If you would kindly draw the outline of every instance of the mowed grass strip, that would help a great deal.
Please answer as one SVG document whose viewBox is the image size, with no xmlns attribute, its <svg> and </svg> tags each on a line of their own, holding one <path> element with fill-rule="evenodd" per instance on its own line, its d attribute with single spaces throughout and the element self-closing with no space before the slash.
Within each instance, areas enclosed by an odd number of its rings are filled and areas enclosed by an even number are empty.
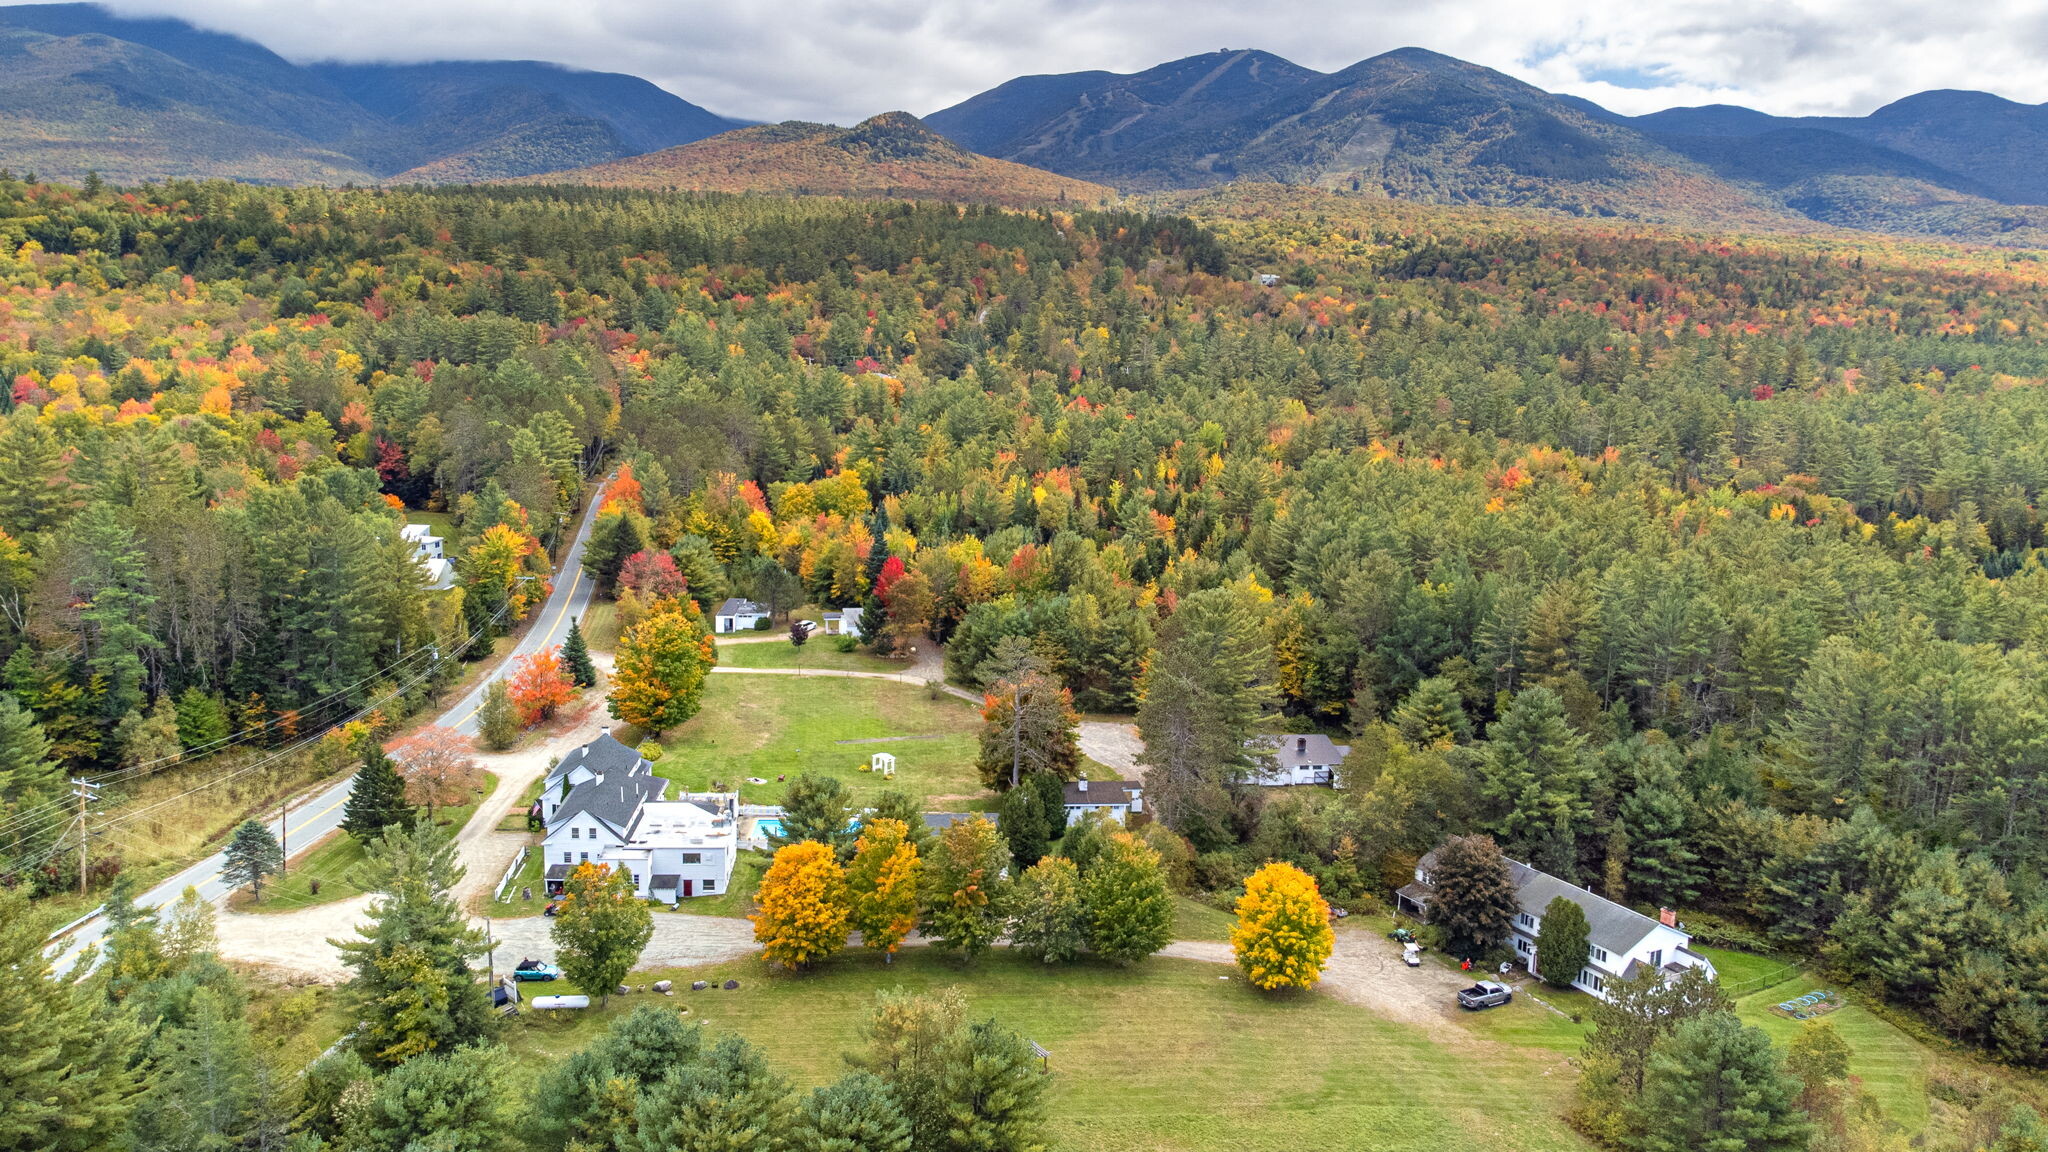
<svg viewBox="0 0 2048 1152">
<path fill-rule="evenodd" d="M 363 893 L 364 844 L 344 830 L 336 829 L 293 862 L 284 876 L 266 878 L 261 903 L 250 903 L 245 886 L 233 899 L 237 911 L 266 913 L 284 912 L 345 899 Z M 453 837 L 469 822 L 479 803 L 496 789 L 497 777 L 486 771 L 473 799 L 465 805 L 435 808 L 433 819 L 446 836 Z M 319 891 L 313 892 L 313 882 L 318 881 Z"/>
<path fill-rule="evenodd" d="M 786 633 L 773 640 L 760 642 L 720 642 L 717 650 L 720 667 L 786 669 L 792 671 L 842 670 L 897 674 L 904 673 L 909 665 L 904 661 L 887 659 L 862 650 L 844 653 L 837 650 L 835 638 L 824 636 L 821 631 L 799 649 L 787 642 Z"/>
<path fill-rule="evenodd" d="M 527 1073 L 569 1054 L 639 1002 L 686 1007 L 715 1032 L 734 1031 L 761 1046 L 775 1068 L 804 1088 L 843 1074 L 842 1053 L 855 1049 L 876 992 L 896 986 L 921 991 L 959 985 L 975 1018 L 994 1017 L 1051 1050 L 1053 1072 L 1048 1101 L 1053 1148 L 1068 1150 L 1303 1152 L 1313 1149 L 1400 1149 L 1404 1152 L 1548 1152 L 1589 1147 L 1558 1118 L 1569 1084 L 1552 1060 L 1530 1058 L 1489 1045 L 1445 1045 L 1363 1009 L 1316 993 L 1270 996 L 1252 991 L 1230 967 L 1155 957 L 1126 969 L 1093 964 L 1046 966 L 1002 950 L 966 967 L 924 948 L 912 948 L 889 967 L 867 953 L 842 954 L 801 977 L 770 971 L 755 958 L 705 968 L 635 973 L 636 986 L 667 977 L 683 990 L 673 997 L 616 996 L 602 1013 L 523 1013 L 507 1037 Z M 689 980 L 740 980 L 738 991 L 688 992 Z M 547 993 L 570 990 L 561 982 L 545 987 Z"/>
<path fill-rule="evenodd" d="M 859 801 L 888 788 L 896 788 L 947 808 L 987 807 L 994 799 L 986 795 L 974 767 L 980 718 L 971 704 L 946 695 L 933 700 L 923 687 L 867 678 L 729 675 L 708 678 L 699 715 L 663 736 L 664 755 L 654 769 L 687 790 L 702 791 L 715 779 L 729 789 L 737 786 L 746 803 L 779 804 L 788 785 L 775 778 L 807 771 L 828 774 L 845 782 Z M 889 752 L 898 758 L 894 782 L 860 769 L 874 752 Z M 760 785 L 744 783 L 749 776 L 767 781 Z"/>
<path fill-rule="evenodd" d="M 1874 1096 L 1887 1115 L 1910 1135 L 1924 1129 L 1929 1122 L 1928 1079 L 1938 1055 L 1900 1029 L 1851 1000 L 1822 1018 L 1832 1023 L 1851 1050 L 1850 1073 Z M 1803 972 L 1783 982 L 1737 1000 L 1738 1015 L 1746 1022 L 1763 1028 L 1779 1046 L 1787 1046 L 1805 1024 L 1772 1011 L 1776 1004 L 1819 990 L 1841 991 L 1840 986 Z M 1719 967 L 1721 954 L 1711 956 Z"/>
</svg>

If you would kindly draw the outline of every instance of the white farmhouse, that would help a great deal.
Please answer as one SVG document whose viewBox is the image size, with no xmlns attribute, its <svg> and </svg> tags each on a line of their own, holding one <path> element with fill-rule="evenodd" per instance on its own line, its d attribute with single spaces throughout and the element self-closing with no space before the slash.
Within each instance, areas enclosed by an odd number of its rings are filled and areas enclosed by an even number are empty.
<svg viewBox="0 0 2048 1152">
<path fill-rule="evenodd" d="M 1590 960 L 1572 982 L 1573 986 L 1605 1000 L 1608 983 L 1618 978 L 1632 978 L 1646 971 L 1662 972 L 1667 978 L 1695 966 L 1715 975 L 1713 964 L 1707 957 L 1690 949 L 1691 936 L 1680 927 L 1672 910 L 1662 909 L 1654 919 L 1517 861 L 1507 861 L 1520 910 L 1511 924 L 1512 947 L 1532 974 L 1542 974 L 1536 944 L 1543 914 L 1552 899 L 1561 896 L 1581 906 L 1589 925 Z M 1417 863 L 1414 881 L 1395 892 L 1398 909 L 1427 921 L 1429 899 L 1435 893 L 1429 876 L 1437 855 L 1433 850 Z"/>
<path fill-rule="evenodd" d="M 456 576 L 452 563 L 444 557 L 444 539 L 432 534 L 430 528 L 423 524 L 404 524 L 400 530 L 400 539 L 412 547 L 412 557 L 427 573 L 430 590 L 446 590 L 455 586 Z"/>
<path fill-rule="evenodd" d="M 546 831 L 543 842 L 544 878 L 548 895 L 560 895 L 570 873 L 581 863 L 606 864 L 631 874 L 638 896 L 674 903 L 685 897 L 722 893 L 729 884 L 737 851 L 738 795 L 726 793 L 686 794 L 671 802 L 663 799 L 668 781 L 653 773 L 651 764 L 607 733 L 570 752 L 551 770 L 536 806 Z"/>
<path fill-rule="evenodd" d="M 1255 737 L 1247 744 L 1259 765 L 1245 774 L 1245 782 L 1261 786 L 1333 785 L 1338 781 L 1337 772 L 1348 755 L 1350 746 L 1337 745 L 1327 736 L 1319 734 L 1305 735 L 1275 735 Z"/>
<path fill-rule="evenodd" d="M 719 605 L 714 613 L 714 631 L 718 633 L 728 633 L 754 630 L 758 622 L 770 618 L 769 610 L 754 602 L 741 598 L 728 598 Z"/>
<path fill-rule="evenodd" d="M 1062 792 L 1067 826 L 1077 825 L 1089 811 L 1103 811 L 1122 823 L 1128 823 L 1131 814 L 1143 811 L 1142 785 L 1135 781 L 1091 781 L 1084 777 L 1066 783 Z"/>
</svg>

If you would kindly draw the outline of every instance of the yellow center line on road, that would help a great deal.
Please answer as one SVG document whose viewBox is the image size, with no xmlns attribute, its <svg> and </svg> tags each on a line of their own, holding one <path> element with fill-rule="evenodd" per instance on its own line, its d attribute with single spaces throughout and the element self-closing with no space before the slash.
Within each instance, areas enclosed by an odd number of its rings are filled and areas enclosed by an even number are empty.
<svg viewBox="0 0 2048 1152">
<path fill-rule="evenodd" d="M 562 602 L 556 613 L 554 620 L 541 634 L 541 642 L 544 647 L 560 628 L 573 600 L 581 578 L 580 564 L 572 573 L 572 582 L 562 597 Z M 459 727 L 480 711 L 481 702 L 466 713 L 452 722 L 451 727 Z"/>
</svg>

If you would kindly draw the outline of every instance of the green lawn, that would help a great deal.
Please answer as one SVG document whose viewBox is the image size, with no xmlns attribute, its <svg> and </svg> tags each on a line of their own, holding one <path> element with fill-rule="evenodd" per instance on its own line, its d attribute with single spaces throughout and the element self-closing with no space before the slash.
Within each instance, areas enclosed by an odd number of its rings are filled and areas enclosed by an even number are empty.
<svg viewBox="0 0 2048 1152">
<path fill-rule="evenodd" d="M 889 787 L 904 790 L 943 810 L 989 806 L 974 766 L 979 718 L 973 706 L 950 696 L 932 700 L 923 688 L 878 679 L 728 675 L 709 677 L 700 713 L 662 739 L 665 752 L 655 771 L 691 790 L 704 790 L 715 780 L 729 788 L 737 785 L 747 803 L 778 803 L 787 787 L 775 778 L 805 771 L 822 772 L 844 780 L 860 800 Z M 875 751 L 898 757 L 894 783 L 859 769 Z M 763 778 L 766 785 L 745 784 L 747 777 Z"/>
<path fill-rule="evenodd" d="M 742 918 L 754 911 L 754 897 L 760 881 L 771 860 L 771 856 L 765 852 L 741 851 L 725 891 L 713 897 L 694 897 L 681 900 L 675 909 L 671 910 L 662 905 L 656 905 L 657 913 L 670 912 L 678 914 Z"/>
<path fill-rule="evenodd" d="M 1851 1050 L 1850 1072 L 1876 1099 L 1889 1118 L 1910 1134 L 1919 1132 L 1929 1122 L 1928 1077 L 1939 1055 L 1896 1027 L 1851 1000 L 1827 1016 Z M 1786 981 L 1739 999 L 1736 1008 L 1743 1021 L 1763 1028 L 1780 1045 L 1788 1045 L 1804 1024 L 1771 1011 L 1776 1004 L 1817 990 L 1841 988 L 1803 972 Z M 1718 951 L 1712 955 L 1717 967 L 1723 962 Z"/>
<path fill-rule="evenodd" d="M 616 646 L 619 632 L 616 603 L 598 600 L 591 603 L 581 621 L 581 629 L 585 636 L 587 646 L 593 650 L 611 652 Z"/>
<path fill-rule="evenodd" d="M 786 638 L 760 643 L 719 643 L 718 658 L 722 666 L 735 667 L 818 670 L 822 669 L 879 672 L 895 675 L 908 667 L 906 662 L 879 657 L 865 651 L 842 653 L 837 650 L 835 638 L 816 635 L 799 649 L 788 643 Z"/>
<path fill-rule="evenodd" d="M 419 524 L 427 526 L 433 534 L 442 538 L 451 560 L 454 554 L 454 546 L 458 533 L 452 514 L 445 512 L 435 512 L 407 510 L 404 514 L 405 522 L 412 524 Z"/>
<path fill-rule="evenodd" d="M 529 850 L 519 873 L 505 889 L 506 899 L 494 898 L 485 905 L 483 914 L 498 919 L 516 918 L 541 914 L 546 904 L 544 880 L 545 854 L 538 845 L 532 845 Z M 530 888 L 535 895 L 531 901 L 518 898 L 522 887 Z"/>
<path fill-rule="evenodd" d="M 916 947 L 887 968 L 867 953 L 843 954 L 803 977 L 770 972 L 754 958 L 706 968 L 635 974 L 634 984 L 672 978 L 683 991 L 655 1002 L 686 1008 L 715 1032 L 736 1031 L 761 1046 L 775 1068 L 803 1088 L 839 1077 L 878 989 L 962 987 L 974 1016 L 993 1016 L 1051 1050 L 1053 1075 L 1048 1098 L 1052 1147 L 1063 1150 L 1297 1152 L 1307 1149 L 1400 1149 L 1404 1152 L 1547 1152 L 1588 1148 L 1558 1117 L 1569 1073 L 1551 1053 L 1435 1043 L 1418 1032 L 1321 994 L 1262 995 L 1222 966 L 1155 958 L 1123 970 L 1096 965 L 1044 966 L 999 949 L 970 968 Z M 615 999 L 603 1012 L 521 1015 L 506 1036 L 524 1075 L 586 1043 L 607 1021 L 652 998 L 643 994 Z M 738 991 L 687 992 L 689 979 L 740 980 Z"/>
<path fill-rule="evenodd" d="M 1177 940 L 1189 940 L 1229 942 L 1236 919 L 1233 915 L 1188 897 L 1176 897 L 1172 937 Z"/>
<path fill-rule="evenodd" d="M 349 898 L 365 891 L 359 873 L 366 857 L 362 843 L 345 831 L 336 830 L 292 863 L 286 874 L 266 882 L 261 903 L 249 903 L 246 891 L 235 896 L 235 907 L 244 912 L 284 912 Z M 474 814 L 478 803 L 496 787 L 497 777 L 487 771 L 475 799 L 463 806 L 438 808 L 434 814 L 435 823 L 451 836 L 460 830 Z"/>
</svg>

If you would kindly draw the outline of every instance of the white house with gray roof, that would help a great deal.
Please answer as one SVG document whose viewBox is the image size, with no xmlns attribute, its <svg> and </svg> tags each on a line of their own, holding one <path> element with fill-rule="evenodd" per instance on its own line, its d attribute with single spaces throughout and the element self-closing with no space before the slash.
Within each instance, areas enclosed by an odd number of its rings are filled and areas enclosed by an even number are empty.
<svg viewBox="0 0 2048 1152">
<path fill-rule="evenodd" d="M 1536 943 L 1544 912 L 1553 899 L 1561 896 L 1579 905 L 1587 917 L 1590 959 L 1571 984 L 1587 993 L 1605 999 L 1607 982 L 1656 970 L 1668 978 L 1690 968 L 1703 968 L 1711 975 L 1717 974 L 1710 959 L 1690 949 L 1691 938 L 1669 909 L 1661 909 L 1658 917 L 1650 917 L 1517 861 L 1507 861 L 1519 909 L 1511 924 L 1511 946 L 1531 973 L 1541 975 Z M 1398 909 L 1426 922 L 1429 901 L 1434 892 L 1430 877 L 1436 854 L 1433 850 L 1417 863 L 1414 881 L 1395 892 Z"/>
<path fill-rule="evenodd" d="M 768 609 L 757 603 L 743 598 L 728 598 L 719 604 L 713 613 L 715 633 L 745 632 L 754 630 L 759 622 L 771 618 Z"/>
<path fill-rule="evenodd" d="M 685 897 L 722 893 L 729 883 L 737 851 L 737 793 L 684 794 L 674 801 L 663 800 L 668 780 L 654 774 L 650 763 L 606 732 L 566 755 L 549 773 L 537 804 L 544 827 L 544 879 L 548 895 L 559 895 L 572 869 L 583 863 L 607 864 L 631 874 L 638 896 L 673 903 Z"/>
<path fill-rule="evenodd" d="M 1338 771 L 1350 752 L 1349 746 L 1337 745 L 1327 736 L 1319 734 L 1255 736 L 1247 743 L 1257 766 L 1245 773 L 1244 782 L 1261 786 L 1334 785 L 1338 782 Z"/>
</svg>

